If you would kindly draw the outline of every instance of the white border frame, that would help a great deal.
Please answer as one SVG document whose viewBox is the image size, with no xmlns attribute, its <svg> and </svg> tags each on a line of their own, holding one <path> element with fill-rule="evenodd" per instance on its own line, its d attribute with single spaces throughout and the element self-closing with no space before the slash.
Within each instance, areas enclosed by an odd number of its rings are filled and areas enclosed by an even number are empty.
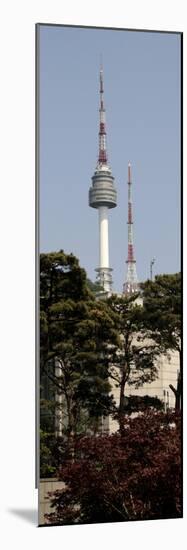
<svg viewBox="0 0 187 550">
<path fill-rule="evenodd" d="M 185 15 L 185 1 L 179 0 L 174 7 L 170 0 L 157 0 L 151 2 L 147 0 L 116 1 L 112 8 L 107 1 L 95 0 L 94 5 L 82 0 L 78 2 L 70 0 L 67 5 L 59 0 L 34 0 L 30 2 L 5 0 L 1 17 L 1 50 L 2 54 L 1 71 L 2 112 L 1 121 L 1 129 L 3 124 L 1 155 L 1 189 L 3 189 L 3 206 L 0 218 L 2 226 L 1 299 L 1 312 L 2 328 L 6 329 L 2 340 L 1 369 L 2 375 L 1 379 L 2 433 L 5 442 L 1 446 L 1 480 L 2 536 L 6 541 L 7 547 L 18 542 L 20 550 L 43 544 L 46 550 L 61 543 L 71 548 L 92 549 L 103 544 L 112 549 L 119 544 L 130 545 L 132 549 L 138 545 L 146 550 L 150 548 L 167 547 L 171 550 L 184 545 L 185 519 L 141 522 L 137 523 L 45 528 L 36 529 L 34 523 L 28 521 L 37 505 L 37 497 L 34 488 L 34 420 L 35 414 L 34 355 L 34 278 L 35 274 L 34 261 L 35 230 L 34 226 L 35 206 L 35 168 L 34 164 L 35 146 L 35 22 L 127 28 L 178 31 L 184 33 L 184 70 L 187 57 L 187 32 L 184 27 Z M 184 100 L 184 152 L 186 149 L 186 106 Z M 184 71 L 184 98 L 187 97 L 186 71 Z M 185 233 L 185 204 L 186 194 L 184 188 L 184 235 Z M 184 157 L 184 183 L 186 172 L 186 161 Z M 186 260 L 184 256 L 184 281 L 186 272 Z M 184 441 L 185 458 L 184 465 L 186 464 L 186 450 Z M 184 471 L 184 488 L 186 485 L 186 476 Z M 185 420 L 186 404 L 183 411 Z M 21 516 L 19 509 L 24 511 Z M 186 425 L 184 420 L 184 433 Z"/>
</svg>

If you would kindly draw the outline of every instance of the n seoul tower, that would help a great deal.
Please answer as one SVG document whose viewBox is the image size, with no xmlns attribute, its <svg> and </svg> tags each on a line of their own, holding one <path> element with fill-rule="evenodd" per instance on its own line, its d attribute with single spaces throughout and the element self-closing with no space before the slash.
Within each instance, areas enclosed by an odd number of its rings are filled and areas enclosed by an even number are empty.
<svg viewBox="0 0 187 550">
<path fill-rule="evenodd" d="M 117 207 L 117 194 L 111 170 L 108 164 L 106 145 L 106 129 L 105 112 L 103 95 L 104 91 L 103 82 L 103 70 L 101 66 L 100 73 L 100 97 L 99 120 L 99 152 L 97 165 L 92 180 L 92 184 L 89 190 L 89 206 L 98 209 L 99 219 L 99 266 L 96 270 L 98 274 L 96 279 L 106 292 L 110 293 L 112 289 L 112 270 L 109 266 L 109 246 L 108 223 L 108 209 Z"/>
<path fill-rule="evenodd" d="M 136 267 L 136 262 L 134 254 L 133 230 L 132 202 L 132 194 L 131 190 L 132 186 L 131 169 L 131 165 L 129 162 L 128 167 L 128 223 L 128 256 L 126 261 L 127 265 L 127 273 L 125 282 L 123 286 L 123 294 L 129 295 L 138 292 L 139 288 Z"/>
</svg>

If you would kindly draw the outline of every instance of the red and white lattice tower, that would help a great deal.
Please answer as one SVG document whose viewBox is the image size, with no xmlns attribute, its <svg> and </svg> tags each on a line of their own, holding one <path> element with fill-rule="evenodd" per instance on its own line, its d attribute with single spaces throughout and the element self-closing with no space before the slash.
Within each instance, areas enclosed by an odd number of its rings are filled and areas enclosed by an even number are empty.
<svg viewBox="0 0 187 550">
<path fill-rule="evenodd" d="M 123 294 L 128 295 L 138 292 L 139 288 L 136 267 L 136 262 L 134 254 L 133 230 L 132 202 L 132 190 L 131 165 L 129 162 L 128 167 L 128 223 L 128 256 L 126 261 L 127 265 L 127 273 L 125 282 L 123 286 Z"/>
</svg>

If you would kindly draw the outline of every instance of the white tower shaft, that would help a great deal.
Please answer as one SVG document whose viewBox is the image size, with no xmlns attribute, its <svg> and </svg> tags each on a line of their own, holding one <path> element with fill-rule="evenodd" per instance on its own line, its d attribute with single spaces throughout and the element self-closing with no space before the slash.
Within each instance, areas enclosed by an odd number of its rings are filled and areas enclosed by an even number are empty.
<svg viewBox="0 0 187 550">
<path fill-rule="evenodd" d="M 108 227 L 108 208 L 104 206 L 100 206 L 98 210 L 99 210 L 99 267 L 102 268 L 109 268 L 109 248 Z"/>
</svg>

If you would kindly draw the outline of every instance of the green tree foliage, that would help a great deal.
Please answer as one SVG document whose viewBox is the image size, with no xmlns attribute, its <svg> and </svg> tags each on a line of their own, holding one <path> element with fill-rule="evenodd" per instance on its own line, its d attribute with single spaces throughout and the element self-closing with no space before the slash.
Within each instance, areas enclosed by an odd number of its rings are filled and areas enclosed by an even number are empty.
<svg viewBox="0 0 187 550">
<path fill-rule="evenodd" d="M 74 462 L 63 461 L 59 470 L 59 475 L 66 485 L 64 491 L 56 491 L 51 497 L 54 510 L 46 516 L 47 523 L 62 524 L 113 522 L 119 522 L 132 520 L 173 518 L 182 517 L 181 477 L 181 441 L 180 418 L 178 414 L 153 413 L 148 412 L 133 419 L 128 417 L 123 436 L 119 432 L 110 436 L 86 437 L 80 438 L 77 442 L 76 458 Z"/>
<path fill-rule="evenodd" d="M 45 430 L 40 430 L 40 477 L 49 477 L 53 476 L 56 471 L 56 466 L 54 462 L 53 449 L 55 445 L 55 443 L 54 434 L 43 431 Z"/>
<path fill-rule="evenodd" d="M 158 410 L 160 411 L 164 409 L 164 405 L 162 399 L 161 401 L 158 397 L 154 397 L 147 395 L 140 396 L 138 395 L 131 395 L 127 397 L 126 398 L 126 403 L 124 409 L 125 414 L 130 414 L 133 412 L 141 412 L 151 408 L 151 409 Z"/>
<path fill-rule="evenodd" d="M 67 417 L 67 426 L 66 433 L 69 438 L 76 433 L 82 409 L 86 410 L 89 417 L 98 418 L 102 415 L 107 414 L 111 401 L 109 394 L 110 387 L 108 379 L 108 367 L 109 345 L 115 346 L 117 339 L 117 335 L 113 318 L 109 314 L 107 303 L 96 301 L 91 291 L 88 287 L 85 272 L 79 265 L 78 261 L 72 254 L 67 255 L 61 250 L 59 253 L 41 254 L 40 262 L 41 326 L 41 380 L 43 375 L 49 377 L 59 395 L 63 395 Z M 55 370 L 56 363 L 58 367 L 58 377 Z"/>
<path fill-rule="evenodd" d="M 157 275 L 154 282 L 149 280 L 142 284 L 143 295 L 146 325 L 155 340 L 162 349 L 163 353 L 167 353 L 172 350 L 179 352 L 180 370 L 177 382 L 177 386 L 175 389 L 171 384 L 170 387 L 176 396 L 176 408 L 180 408 L 181 388 L 181 376 L 182 362 L 181 339 L 181 321 L 182 317 L 181 313 L 181 273 L 169 275 Z"/>
<path fill-rule="evenodd" d="M 98 295 L 98 294 L 103 292 L 103 287 L 97 282 L 95 282 L 91 281 L 88 277 L 87 280 L 87 285 L 90 290 L 91 290 L 94 295 Z"/>
<path fill-rule="evenodd" d="M 152 333 L 149 328 L 145 323 L 145 314 L 143 306 L 136 303 L 137 295 L 129 297 L 123 296 L 119 297 L 114 295 L 108 300 L 108 304 L 116 317 L 116 327 L 120 336 L 120 345 L 117 350 L 112 350 L 111 358 L 110 375 L 119 391 L 119 404 L 116 408 L 116 417 L 119 423 L 120 429 L 123 430 L 124 426 L 124 412 L 127 412 L 129 400 L 126 397 L 126 387 L 131 385 L 137 389 L 145 383 L 149 383 L 156 379 L 158 372 L 156 364 L 156 359 L 161 352 L 160 347 L 152 337 Z"/>
</svg>

